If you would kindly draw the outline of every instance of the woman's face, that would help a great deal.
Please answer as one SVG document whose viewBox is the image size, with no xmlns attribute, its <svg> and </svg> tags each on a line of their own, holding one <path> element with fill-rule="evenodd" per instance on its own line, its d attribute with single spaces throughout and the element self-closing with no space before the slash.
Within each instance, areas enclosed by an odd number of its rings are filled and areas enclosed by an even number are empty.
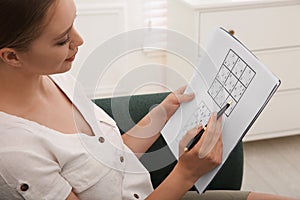
<svg viewBox="0 0 300 200">
<path fill-rule="evenodd" d="M 43 75 L 47 75 L 65 72 L 70 69 L 75 58 L 79 46 L 83 44 L 83 40 L 82 39 L 73 26 L 74 21 L 76 16 L 76 8 L 73 0 L 58 0 L 57 5 L 51 8 L 48 12 L 46 21 L 48 22 L 41 35 L 37 39 L 32 42 L 28 51 L 23 53 L 19 53 L 20 60 L 25 71 L 31 74 Z"/>
</svg>

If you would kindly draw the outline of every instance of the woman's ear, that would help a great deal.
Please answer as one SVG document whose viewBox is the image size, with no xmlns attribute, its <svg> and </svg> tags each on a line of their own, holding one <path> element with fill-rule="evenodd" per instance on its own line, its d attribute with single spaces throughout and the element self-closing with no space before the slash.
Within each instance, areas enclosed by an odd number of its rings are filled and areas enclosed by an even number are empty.
<svg viewBox="0 0 300 200">
<path fill-rule="evenodd" d="M 4 49 L 0 49 L 0 59 L 5 63 L 11 66 L 16 67 L 21 67 L 21 63 L 17 52 L 13 49 L 9 48 L 2 48 Z"/>
</svg>

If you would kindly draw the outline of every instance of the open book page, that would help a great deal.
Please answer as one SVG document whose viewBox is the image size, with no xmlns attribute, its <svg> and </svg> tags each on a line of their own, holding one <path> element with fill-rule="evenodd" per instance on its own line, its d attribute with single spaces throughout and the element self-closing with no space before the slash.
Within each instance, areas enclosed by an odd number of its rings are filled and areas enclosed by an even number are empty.
<svg viewBox="0 0 300 200">
<path fill-rule="evenodd" d="M 198 191 L 202 193 L 221 167 L 235 146 L 243 137 L 257 118 L 279 86 L 281 81 L 267 69 L 244 45 L 221 28 L 217 28 L 213 33 L 206 49 L 206 53 L 201 55 L 201 59 L 192 79 L 186 91 L 187 93 L 192 91 L 196 94 L 196 98 L 191 102 L 182 104 L 177 111 L 168 122 L 162 131 L 163 136 L 174 155 L 178 158 L 179 150 L 179 142 L 187 130 L 191 129 L 200 123 L 205 126 L 212 112 L 216 112 L 229 101 L 233 102 L 230 107 L 223 116 L 223 130 L 222 134 L 223 144 L 223 157 L 222 164 L 212 171 L 200 178 L 195 185 Z"/>
</svg>

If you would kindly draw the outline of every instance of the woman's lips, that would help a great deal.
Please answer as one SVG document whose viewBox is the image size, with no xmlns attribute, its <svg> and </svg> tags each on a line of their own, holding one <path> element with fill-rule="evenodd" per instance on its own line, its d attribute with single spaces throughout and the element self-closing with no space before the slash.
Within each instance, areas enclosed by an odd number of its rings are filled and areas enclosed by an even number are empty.
<svg viewBox="0 0 300 200">
<path fill-rule="evenodd" d="M 76 52 L 73 56 L 65 60 L 68 62 L 73 62 L 75 60 L 76 54 Z"/>
</svg>

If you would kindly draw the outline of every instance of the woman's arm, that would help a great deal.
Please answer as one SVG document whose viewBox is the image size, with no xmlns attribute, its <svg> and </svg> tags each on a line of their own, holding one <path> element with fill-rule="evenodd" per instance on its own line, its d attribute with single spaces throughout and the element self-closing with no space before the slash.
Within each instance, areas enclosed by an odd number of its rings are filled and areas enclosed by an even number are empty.
<svg viewBox="0 0 300 200">
<path fill-rule="evenodd" d="M 79 200 L 79 199 L 75 193 L 71 192 L 67 198 L 66 200 Z"/>
<path fill-rule="evenodd" d="M 140 156 L 147 151 L 150 147 L 157 139 L 160 135 L 160 131 L 161 131 L 165 124 L 178 108 L 181 103 L 190 101 L 194 98 L 194 94 L 183 94 L 186 87 L 183 87 L 178 90 L 174 92 L 169 95 L 157 106 L 153 109 L 140 121 L 131 129 L 124 134 L 122 136 L 124 143 L 138 156 Z"/>
</svg>

